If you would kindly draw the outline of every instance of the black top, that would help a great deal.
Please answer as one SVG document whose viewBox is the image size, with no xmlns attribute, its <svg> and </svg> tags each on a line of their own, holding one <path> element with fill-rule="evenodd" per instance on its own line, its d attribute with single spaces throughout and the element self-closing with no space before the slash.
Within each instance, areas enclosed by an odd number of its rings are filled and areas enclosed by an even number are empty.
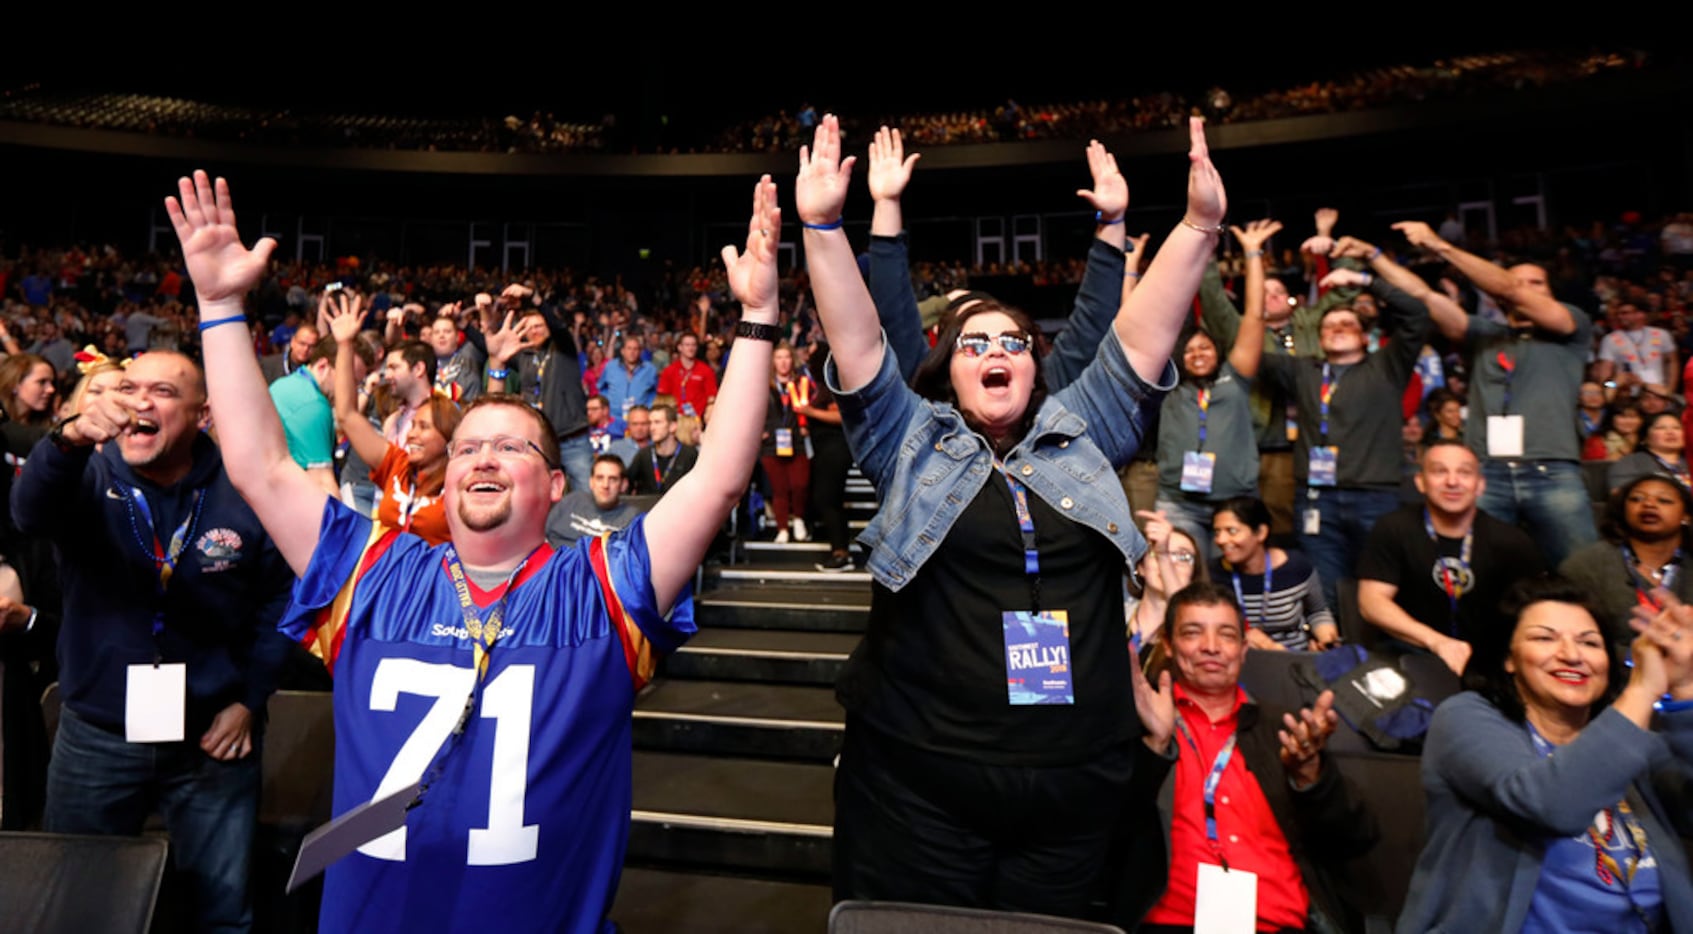
<svg viewBox="0 0 1693 934">
<path fill-rule="evenodd" d="M 670 456 L 658 455 L 653 444 L 640 449 L 630 463 L 628 473 L 635 495 L 653 495 L 668 492 L 682 476 L 692 469 L 697 460 L 698 452 L 694 447 L 679 443 L 676 451 Z"/>
<path fill-rule="evenodd" d="M 1024 548 L 1013 500 L 1004 479 L 996 475 L 978 493 L 911 585 L 896 593 L 874 584 L 868 632 L 843 672 L 836 691 L 844 708 L 881 732 L 920 748 L 992 764 L 1038 766 L 1074 764 L 1140 735 L 1131 689 L 1130 656 L 1126 642 L 1119 554 L 1108 540 L 1032 495 L 1029 499 L 1040 563 L 1041 610 L 1067 610 L 1075 704 L 1014 706 L 1009 703 L 1002 612 L 1030 609 L 1030 580 L 1024 569 Z"/>
<path fill-rule="evenodd" d="M 1475 516 L 1469 575 L 1462 574 L 1459 564 L 1463 538 L 1438 537 L 1438 546 L 1429 538 L 1424 523 L 1424 508 L 1420 505 L 1400 509 L 1383 517 L 1372 530 L 1358 564 L 1358 579 L 1384 582 L 1398 587 L 1395 602 L 1415 619 L 1439 631 L 1473 643 L 1485 627 L 1506 625 L 1497 611 L 1503 595 L 1517 580 L 1542 573 L 1548 568 L 1540 550 L 1524 531 L 1478 511 Z M 1442 567 L 1449 570 L 1459 595 L 1456 620 L 1452 619 L 1450 602 L 1443 585 Z"/>
</svg>

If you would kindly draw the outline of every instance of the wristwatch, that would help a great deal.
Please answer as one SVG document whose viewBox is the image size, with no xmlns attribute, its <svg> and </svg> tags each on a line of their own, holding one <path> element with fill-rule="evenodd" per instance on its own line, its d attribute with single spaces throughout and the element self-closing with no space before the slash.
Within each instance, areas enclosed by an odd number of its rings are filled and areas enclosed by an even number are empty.
<svg viewBox="0 0 1693 934">
<path fill-rule="evenodd" d="M 774 343 L 779 339 L 781 333 L 779 328 L 773 325 L 765 324 L 743 320 L 738 323 L 735 333 L 736 337 L 746 337 L 751 339 L 768 341 Z"/>
</svg>

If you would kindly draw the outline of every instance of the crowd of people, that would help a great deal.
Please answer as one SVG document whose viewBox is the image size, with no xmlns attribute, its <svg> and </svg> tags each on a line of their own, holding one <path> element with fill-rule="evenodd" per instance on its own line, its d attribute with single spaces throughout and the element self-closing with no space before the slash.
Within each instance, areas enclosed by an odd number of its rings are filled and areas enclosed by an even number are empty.
<svg viewBox="0 0 1693 934">
<path fill-rule="evenodd" d="M 637 293 L 620 282 L 539 269 L 499 281 L 470 269 L 276 261 L 273 241 L 241 242 L 227 183 L 196 172 L 166 202 L 182 253 L 131 259 L 110 248 L 22 251 L 0 263 L 0 430 L 8 460 L 0 613 L 5 662 L 5 827 L 136 834 L 150 809 L 162 811 L 201 927 L 250 925 L 249 865 L 266 697 L 279 686 L 335 686 L 337 812 L 399 794 L 412 804 L 330 868 L 322 907 L 326 929 L 468 926 L 603 930 L 628 830 L 630 709 L 660 659 L 694 632 L 689 582 L 737 509 L 736 535 L 830 543 L 821 571 L 855 568 L 841 491 L 854 462 L 875 486 L 881 508 L 859 538 L 873 585 L 868 629 L 836 688 L 848 718 L 836 785 L 835 895 L 1082 916 L 1104 909 L 1123 926 L 1164 933 L 1221 912 L 1260 930 L 1355 929 L 1358 910 L 1332 871 L 1378 844 L 1377 818 L 1326 749 L 1347 707 L 1327 690 L 1286 711 L 1241 690 L 1248 651 L 1330 658 L 1362 641 L 1390 667 L 1407 658 L 1463 688 L 1419 727 L 1430 824 L 1400 929 L 1513 930 L 1526 926 L 1693 931 L 1693 881 L 1675 832 L 1688 830 L 1693 749 L 1693 586 L 1682 567 L 1693 510 L 1682 385 L 1693 373 L 1693 215 L 1616 221 L 1479 243 L 1454 220 L 1351 231 L 1340 212 L 1229 224 L 1223 180 L 1193 119 L 1186 213 L 1159 241 L 1124 228 L 1130 190 L 1111 153 L 1095 141 L 1085 149 L 1096 228 L 1086 255 L 1053 263 L 1045 284 L 1075 283 L 1074 313 L 1050 341 L 1027 313 L 911 257 L 901 202 L 918 162 L 900 131 L 879 128 L 862 163 L 874 211 L 863 257 L 841 225 L 856 165 L 833 115 L 816 119 L 792 194 L 806 267 L 778 275 L 778 186 L 758 181 L 744 246 Z M 50 758 L 39 729 L 39 690 L 57 679 L 65 708 Z"/>
<path fill-rule="evenodd" d="M 1081 139 L 1181 127 L 1190 116 L 1199 115 L 1216 124 L 1349 112 L 1569 84 L 1653 66 L 1651 55 L 1634 49 L 1588 52 L 1504 51 L 1369 68 L 1323 80 L 1232 92 L 1217 86 L 1187 91 L 1157 90 L 1125 98 L 1022 104 L 1013 99 L 980 108 L 947 112 L 885 114 L 843 125 L 851 138 L 868 138 L 879 124 L 900 127 L 908 141 L 925 147 L 1053 139 Z M 155 95 L 61 90 L 39 81 L 8 88 L 0 100 L 0 119 L 172 137 L 238 141 L 277 146 L 311 146 L 432 152 L 539 153 L 591 152 L 604 149 L 618 127 L 615 116 L 571 121 L 543 111 L 477 119 L 261 109 Z M 670 145 L 669 152 L 789 152 L 805 142 L 817 124 L 819 110 L 808 102 L 798 107 L 741 121 L 702 139 Z"/>
</svg>

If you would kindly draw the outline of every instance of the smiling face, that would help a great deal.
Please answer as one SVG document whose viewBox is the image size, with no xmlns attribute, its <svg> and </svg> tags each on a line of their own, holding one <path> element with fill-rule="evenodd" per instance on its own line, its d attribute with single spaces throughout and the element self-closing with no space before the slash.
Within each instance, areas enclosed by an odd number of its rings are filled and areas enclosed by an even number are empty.
<svg viewBox="0 0 1693 934">
<path fill-rule="evenodd" d="M 1199 551 L 1196 542 L 1185 532 L 1178 529 L 1171 531 L 1168 546 L 1175 579 L 1165 581 L 1161 562 L 1151 548 L 1144 555 L 1138 567 L 1148 591 L 1164 594 L 1172 594 L 1184 588 L 1192 582 Z"/>
<path fill-rule="evenodd" d="M 1179 680 L 1185 691 L 1209 695 L 1218 695 L 1235 690 L 1246 651 L 1246 644 L 1240 614 L 1232 604 L 1219 602 L 1212 604 L 1186 604 L 1181 606 L 1167 636 Z"/>
<path fill-rule="evenodd" d="M 639 338 L 627 337 L 622 341 L 620 353 L 622 360 L 627 367 L 632 368 L 637 367 L 641 361 L 641 343 Z"/>
<path fill-rule="evenodd" d="M 1672 480 L 1653 478 L 1639 482 L 1630 489 L 1623 502 L 1623 515 L 1626 534 L 1633 539 L 1649 542 L 1663 541 L 1681 534 L 1683 525 L 1688 519 L 1680 493 Z"/>
<path fill-rule="evenodd" d="M 405 449 L 411 465 L 420 472 L 429 472 L 445 462 L 448 441 L 433 423 L 434 415 L 429 406 L 423 406 L 415 414 L 405 437 Z"/>
<path fill-rule="evenodd" d="M 1613 416 L 1612 425 L 1615 431 L 1626 436 L 1634 436 L 1641 428 L 1643 421 L 1643 417 L 1637 408 L 1629 407 L 1619 411 Z"/>
<path fill-rule="evenodd" d="M 1432 445 L 1424 454 L 1420 472 L 1415 478 L 1415 483 L 1430 509 L 1454 518 L 1469 514 L 1474 508 L 1485 487 L 1478 458 L 1468 447 L 1457 444 Z"/>
<path fill-rule="evenodd" d="M 478 533 L 498 531 L 514 519 L 543 522 L 552 503 L 562 497 L 565 482 L 562 470 L 552 468 L 536 449 L 524 444 L 522 451 L 503 456 L 492 444 L 483 443 L 474 453 L 448 459 L 444 490 L 444 502 L 454 539 L 463 531 Z M 511 405 L 484 405 L 469 412 L 461 421 L 453 439 L 453 445 L 505 436 L 525 439 L 537 446 L 545 443 L 533 417 Z"/>
<path fill-rule="evenodd" d="M 129 401 L 134 409 L 135 426 L 119 435 L 117 441 L 124 461 L 139 472 L 166 471 L 191 460 L 193 443 L 207 416 L 206 400 L 198 372 L 191 362 L 178 354 L 166 352 L 149 352 L 135 359 L 123 374 L 114 391 Z"/>
<path fill-rule="evenodd" d="M 113 369 L 99 371 L 88 378 L 77 401 L 77 410 L 75 414 L 81 415 L 94 400 L 117 387 L 122 380 L 125 371 Z"/>
<path fill-rule="evenodd" d="M 1338 310 L 1328 314 L 1323 318 L 1319 327 L 1320 345 L 1325 355 L 1331 358 L 1345 358 L 1361 354 L 1366 348 L 1363 328 L 1358 315 L 1350 310 Z"/>
<path fill-rule="evenodd" d="M 772 367 L 777 377 L 782 380 L 787 380 L 793 373 L 793 356 L 790 348 L 783 346 L 779 346 L 773 351 L 772 360 Z"/>
<path fill-rule="evenodd" d="M 1524 706 L 1532 718 L 1538 713 L 1546 719 L 1563 719 L 1574 713 L 1583 717 L 1604 693 L 1608 682 L 1609 660 L 1602 631 L 1589 612 L 1578 606 L 1546 600 L 1524 608 L 1515 627 L 1504 669 L 1513 679 Z"/>
<path fill-rule="evenodd" d="M 1218 368 L 1218 354 L 1216 345 L 1210 337 L 1203 333 L 1196 333 L 1189 338 L 1183 349 L 1182 361 L 1187 374 L 1197 379 L 1206 379 L 1215 375 Z"/>
<path fill-rule="evenodd" d="M 383 367 L 383 379 L 400 398 L 409 399 L 423 387 L 426 377 L 423 372 L 424 368 L 419 364 L 408 365 L 401 351 L 392 351 L 387 354 Z"/>
<path fill-rule="evenodd" d="M 457 351 L 459 342 L 458 328 L 451 320 L 437 319 L 424 331 L 424 337 L 437 357 L 448 357 Z"/>
<path fill-rule="evenodd" d="M 950 360 L 950 381 L 960 411 L 970 425 L 995 439 L 1003 438 L 1016 429 L 1027 410 L 1033 390 L 1036 369 L 1031 346 L 1018 353 L 1008 353 L 997 339 L 990 339 L 986 353 L 974 358 L 955 348 Z M 999 311 L 986 311 L 971 316 L 961 325 L 964 334 L 985 334 L 992 338 L 1005 334 L 1024 335 L 1023 329 L 1011 316 Z"/>
<path fill-rule="evenodd" d="M 1241 568 L 1263 551 L 1269 530 L 1267 526 L 1260 526 L 1255 529 L 1250 527 L 1232 511 L 1222 510 L 1215 514 L 1213 521 L 1214 542 L 1223 557 L 1233 568 Z"/>
<path fill-rule="evenodd" d="M 1664 413 L 1654 417 L 1648 427 L 1646 437 L 1646 446 L 1653 453 L 1664 458 L 1680 458 L 1683 453 L 1684 440 L 1682 426 L 1679 417 L 1672 414 Z"/>
</svg>

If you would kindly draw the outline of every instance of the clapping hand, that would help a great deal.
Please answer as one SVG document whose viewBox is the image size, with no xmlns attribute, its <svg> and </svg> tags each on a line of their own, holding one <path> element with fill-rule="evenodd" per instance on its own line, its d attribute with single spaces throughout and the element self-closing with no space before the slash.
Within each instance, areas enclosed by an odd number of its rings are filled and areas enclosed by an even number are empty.
<svg viewBox="0 0 1693 934">
<path fill-rule="evenodd" d="M 1297 717 L 1292 714 L 1283 714 L 1284 729 L 1277 731 L 1281 743 L 1280 756 L 1282 762 L 1298 786 L 1308 787 L 1316 782 L 1320 767 L 1320 756 L 1328 738 L 1338 728 L 1339 716 L 1333 709 L 1334 696 L 1332 691 L 1324 691 L 1317 699 L 1313 707 L 1302 709 Z"/>
<path fill-rule="evenodd" d="M 1149 748 L 1162 755 L 1167 749 L 1174 730 L 1175 713 L 1171 675 L 1168 670 L 1160 672 L 1156 690 L 1143 672 L 1138 659 L 1131 658 L 1131 680 L 1136 710 L 1145 731 L 1144 740 Z"/>
</svg>

